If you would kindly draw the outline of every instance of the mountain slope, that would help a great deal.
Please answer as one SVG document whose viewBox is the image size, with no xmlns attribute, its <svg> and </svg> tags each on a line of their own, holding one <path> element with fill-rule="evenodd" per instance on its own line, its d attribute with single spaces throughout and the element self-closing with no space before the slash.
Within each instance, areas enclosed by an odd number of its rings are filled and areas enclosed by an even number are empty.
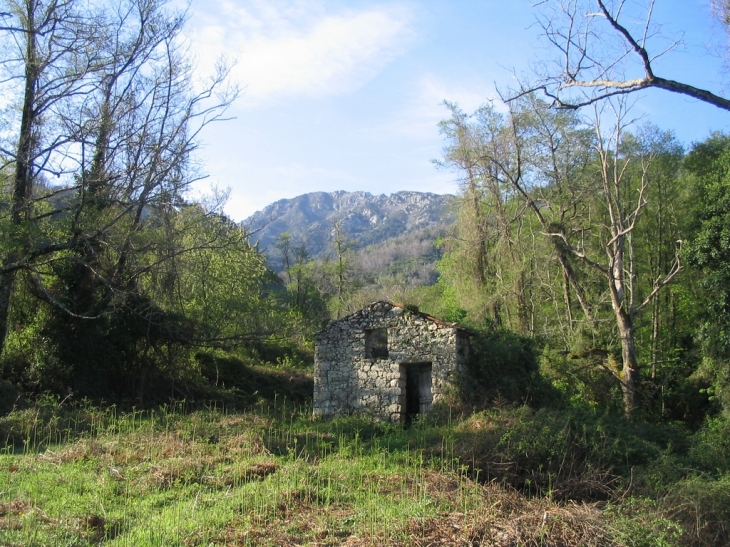
<svg viewBox="0 0 730 547">
<path fill-rule="evenodd" d="M 411 234 L 418 240 L 426 238 L 434 239 L 453 223 L 452 207 L 454 196 L 407 191 L 375 196 L 367 192 L 352 192 L 339 191 L 309 193 L 290 199 L 280 200 L 255 213 L 243 223 L 253 233 L 252 240 L 258 241 L 260 246 L 272 260 L 272 267 L 278 270 L 281 266 L 274 245 L 281 234 L 288 231 L 295 242 L 304 242 L 312 257 L 325 256 L 330 252 L 334 223 L 339 221 L 344 237 L 358 249 L 383 243 L 392 238 L 402 238 Z"/>
</svg>

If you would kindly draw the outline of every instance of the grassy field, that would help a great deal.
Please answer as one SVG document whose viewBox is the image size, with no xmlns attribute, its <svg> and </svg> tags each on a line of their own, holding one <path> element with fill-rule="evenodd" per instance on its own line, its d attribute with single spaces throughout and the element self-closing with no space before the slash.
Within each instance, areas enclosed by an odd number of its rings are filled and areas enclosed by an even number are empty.
<svg viewBox="0 0 730 547">
<path fill-rule="evenodd" d="M 651 500 L 630 495 L 631 484 L 615 484 L 612 491 L 597 489 L 593 496 L 558 496 L 560 477 L 551 475 L 555 485 L 539 480 L 540 474 L 499 473 L 526 448 L 519 444 L 518 421 L 533 412 L 515 408 L 456 422 L 443 415 L 406 429 L 355 417 L 326 422 L 310 420 L 309 410 L 276 403 L 233 414 L 219 408 L 187 409 L 183 403 L 151 411 L 122 413 L 85 406 L 41 405 L 0 418 L 0 432 L 5 448 L 0 456 L 0 546 L 75 546 L 340 545 L 553 546 L 654 545 L 659 547 L 688 544 L 686 527 Z M 493 457 L 491 476 L 486 477 L 475 440 L 494 439 L 492 455 L 498 447 L 503 457 Z M 520 491 L 512 485 L 519 476 Z"/>
</svg>

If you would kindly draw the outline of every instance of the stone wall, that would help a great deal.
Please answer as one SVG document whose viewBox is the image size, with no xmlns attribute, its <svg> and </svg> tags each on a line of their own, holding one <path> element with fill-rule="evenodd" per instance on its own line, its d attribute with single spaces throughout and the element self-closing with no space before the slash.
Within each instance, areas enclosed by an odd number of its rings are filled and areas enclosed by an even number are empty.
<svg viewBox="0 0 730 547">
<path fill-rule="evenodd" d="M 315 353 L 314 394 L 314 415 L 330 416 L 362 412 L 384 420 L 399 421 L 405 419 L 406 401 L 406 372 L 409 364 L 431 363 L 431 392 L 434 403 L 441 397 L 453 377 L 462 367 L 467 356 L 468 338 L 466 331 L 454 325 L 442 322 L 420 313 L 414 313 L 388 302 L 376 302 L 345 318 L 331 323 L 329 327 L 317 333 Z M 368 338 L 370 330 L 387 328 L 387 357 L 369 357 Z"/>
</svg>

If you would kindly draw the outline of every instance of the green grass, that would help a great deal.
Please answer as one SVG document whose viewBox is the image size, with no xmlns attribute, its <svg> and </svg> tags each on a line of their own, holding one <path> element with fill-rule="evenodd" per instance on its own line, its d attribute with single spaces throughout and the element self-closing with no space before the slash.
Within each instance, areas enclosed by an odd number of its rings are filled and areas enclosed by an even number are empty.
<svg viewBox="0 0 730 547">
<path fill-rule="evenodd" d="M 0 456 L 0 515 L 0 543 L 4 545 L 159 545 L 203 545 L 214 544 L 273 545 L 297 541 L 327 541 L 334 546 L 350 535 L 400 537 L 410 520 L 433 517 L 441 511 L 470 508 L 477 485 L 455 474 L 446 497 L 431 484 L 444 479 L 426 466 L 422 453 L 414 450 L 391 454 L 387 447 L 367 447 L 356 432 L 351 438 L 320 423 L 309 428 L 266 412 L 230 415 L 212 409 L 188 414 L 162 412 L 86 416 L 59 428 L 60 419 L 42 426 L 31 414 L 17 433 L 24 442 Z"/>
<path fill-rule="evenodd" d="M 472 465 L 459 453 L 463 430 L 478 421 L 469 434 L 486 429 L 486 417 L 458 423 L 423 421 L 406 430 L 358 416 L 327 421 L 311 421 L 309 409 L 265 404 L 248 412 L 232 413 L 213 408 L 192 411 L 181 405 L 151 411 L 122 413 L 83 406 L 68 410 L 58 405 L 44 405 L 0 418 L 0 432 L 7 443 L 0 457 L 0 546 L 84 546 L 331 545 L 632 545 L 633 538 L 645 538 L 641 545 L 681 545 L 682 528 L 656 505 L 648 502 L 625 504 L 562 503 L 545 494 L 526 496 L 502 482 L 480 482 Z M 506 411 L 501 427 L 524 411 Z"/>
</svg>

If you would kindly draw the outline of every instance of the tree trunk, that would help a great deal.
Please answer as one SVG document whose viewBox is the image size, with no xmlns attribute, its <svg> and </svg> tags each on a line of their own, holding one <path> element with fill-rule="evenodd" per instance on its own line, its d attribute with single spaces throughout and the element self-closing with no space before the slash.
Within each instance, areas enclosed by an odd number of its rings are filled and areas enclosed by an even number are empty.
<svg viewBox="0 0 730 547">
<path fill-rule="evenodd" d="M 23 107 L 16 152 L 13 195 L 11 209 L 11 248 L 2 263 L 3 268 L 7 268 L 20 259 L 23 253 L 20 249 L 27 250 L 27 238 L 22 232 L 22 226 L 28 218 L 30 213 L 33 177 L 32 170 L 33 155 L 35 148 L 35 134 L 38 130 L 37 116 L 35 111 L 37 87 L 40 76 L 39 62 L 37 58 L 36 30 L 35 25 L 35 10 L 37 6 L 33 3 L 27 4 L 26 22 L 27 28 L 23 35 L 25 42 L 25 63 Z M 6 336 L 8 329 L 9 308 L 16 273 L 13 269 L 0 275 L 0 354 L 4 349 Z"/>
<path fill-rule="evenodd" d="M 6 272 L 0 276 L 0 354 L 3 351 L 8 330 L 9 308 L 13 282 L 15 274 L 15 272 Z"/>
<path fill-rule="evenodd" d="M 619 379 L 623 395 L 624 406 L 624 410 L 627 417 L 633 417 L 638 409 L 638 396 L 637 392 L 638 380 L 638 364 L 636 354 L 634 329 L 631 319 L 624 311 L 619 309 L 616 313 L 617 324 L 619 328 L 621 342 L 622 358 L 622 367 L 620 372 Z"/>
</svg>

